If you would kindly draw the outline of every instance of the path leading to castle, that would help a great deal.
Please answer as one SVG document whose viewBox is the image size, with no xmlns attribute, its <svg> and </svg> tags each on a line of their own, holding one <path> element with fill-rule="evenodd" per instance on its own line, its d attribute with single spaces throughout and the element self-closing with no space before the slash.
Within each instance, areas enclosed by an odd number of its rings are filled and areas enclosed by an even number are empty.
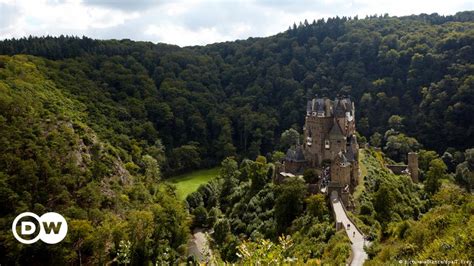
<svg viewBox="0 0 474 266">
<path fill-rule="evenodd" d="M 351 266 L 356 266 L 363 265 L 364 262 L 368 257 L 367 253 L 364 250 L 364 243 L 365 241 L 362 234 L 357 230 L 355 225 L 350 221 L 342 205 L 342 203 L 339 199 L 337 193 L 333 194 L 332 192 L 331 197 L 331 202 L 336 218 L 335 216 L 337 222 L 341 222 L 344 226 L 346 232 L 351 241 L 351 247 L 353 256 Z"/>
<path fill-rule="evenodd" d="M 188 254 L 194 256 L 196 260 L 200 263 L 210 263 L 212 260 L 212 255 L 213 257 L 212 251 L 209 246 L 209 244 L 206 235 L 206 231 L 203 229 L 199 228 L 194 230 L 192 240 L 191 238 L 188 244 Z"/>
</svg>

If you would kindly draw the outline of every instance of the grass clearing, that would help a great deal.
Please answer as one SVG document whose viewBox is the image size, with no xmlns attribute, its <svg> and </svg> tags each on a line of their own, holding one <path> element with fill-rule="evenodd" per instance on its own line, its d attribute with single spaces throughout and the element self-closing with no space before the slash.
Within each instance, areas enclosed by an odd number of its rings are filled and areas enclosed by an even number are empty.
<svg viewBox="0 0 474 266">
<path fill-rule="evenodd" d="M 167 181 L 174 184 L 177 189 L 177 195 L 179 199 L 184 200 L 186 196 L 193 192 L 197 190 L 200 185 L 206 183 L 217 176 L 221 167 L 216 167 L 214 168 L 197 170 L 169 178 Z"/>
</svg>

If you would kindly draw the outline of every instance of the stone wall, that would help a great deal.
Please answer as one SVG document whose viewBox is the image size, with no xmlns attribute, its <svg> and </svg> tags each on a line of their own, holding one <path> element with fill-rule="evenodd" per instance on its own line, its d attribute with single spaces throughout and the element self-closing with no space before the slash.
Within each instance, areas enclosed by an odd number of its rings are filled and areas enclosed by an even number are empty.
<svg viewBox="0 0 474 266">
<path fill-rule="evenodd" d="M 399 175 L 404 174 L 404 171 L 407 170 L 408 165 L 386 165 L 387 168 L 391 170 L 394 174 Z"/>
<path fill-rule="evenodd" d="M 330 172 L 331 177 L 331 181 L 339 184 L 342 186 L 350 185 L 351 169 L 350 164 L 346 163 L 347 164 L 341 164 L 337 162 L 333 162 L 331 165 L 331 174 Z"/>
<path fill-rule="evenodd" d="M 286 161 L 285 160 L 284 167 L 284 171 L 296 174 L 302 174 L 306 165 L 306 163 L 304 162 Z"/>
</svg>

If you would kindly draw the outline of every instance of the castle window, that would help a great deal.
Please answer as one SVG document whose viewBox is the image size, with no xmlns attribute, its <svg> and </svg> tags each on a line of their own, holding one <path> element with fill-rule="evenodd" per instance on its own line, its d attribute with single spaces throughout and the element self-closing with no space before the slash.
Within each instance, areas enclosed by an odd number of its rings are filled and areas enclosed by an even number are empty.
<svg viewBox="0 0 474 266">
<path fill-rule="evenodd" d="M 329 140 L 325 140 L 325 149 L 330 149 L 330 144 Z"/>
</svg>

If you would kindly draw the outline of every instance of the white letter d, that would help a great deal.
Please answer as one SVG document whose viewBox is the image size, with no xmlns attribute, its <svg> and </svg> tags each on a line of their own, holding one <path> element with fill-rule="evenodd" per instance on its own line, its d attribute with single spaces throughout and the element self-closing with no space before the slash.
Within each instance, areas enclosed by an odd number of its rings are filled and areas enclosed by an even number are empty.
<svg viewBox="0 0 474 266">
<path fill-rule="evenodd" d="M 36 229 L 36 227 L 34 223 L 32 222 L 25 221 L 21 222 L 21 234 L 24 235 L 30 235 L 34 233 Z"/>
</svg>

